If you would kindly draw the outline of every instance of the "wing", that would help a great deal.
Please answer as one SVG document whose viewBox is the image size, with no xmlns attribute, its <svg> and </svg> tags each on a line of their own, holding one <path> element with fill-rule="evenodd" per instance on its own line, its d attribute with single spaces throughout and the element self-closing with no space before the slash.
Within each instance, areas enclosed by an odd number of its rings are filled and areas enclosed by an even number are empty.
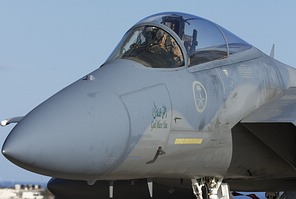
<svg viewBox="0 0 296 199">
<path fill-rule="evenodd" d="M 262 106 L 253 112 L 241 121 L 241 124 L 244 126 L 269 147 L 280 156 L 284 159 L 291 165 L 296 169 L 296 126 L 295 128 L 296 120 L 296 87 L 291 87 L 280 94 L 271 101 Z"/>
</svg>

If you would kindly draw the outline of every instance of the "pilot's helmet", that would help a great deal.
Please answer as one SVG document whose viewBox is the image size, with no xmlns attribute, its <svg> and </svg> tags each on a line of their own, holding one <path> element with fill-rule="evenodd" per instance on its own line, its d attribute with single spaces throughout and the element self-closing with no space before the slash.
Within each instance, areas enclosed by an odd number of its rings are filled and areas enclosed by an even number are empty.
<svg viewBox="0 0 296 199">
<path fill-rule="evenodd" d="M 164 31 L 156 27 L 152 26 L 147 26 L 144 28 L 142 33 L 146 41 L 145 43 L 147 43 L 147 42 L 153 45 L 154 44 L 160 43 L 159 42 L 163 36 L 164 35 Z"/>
</svg>

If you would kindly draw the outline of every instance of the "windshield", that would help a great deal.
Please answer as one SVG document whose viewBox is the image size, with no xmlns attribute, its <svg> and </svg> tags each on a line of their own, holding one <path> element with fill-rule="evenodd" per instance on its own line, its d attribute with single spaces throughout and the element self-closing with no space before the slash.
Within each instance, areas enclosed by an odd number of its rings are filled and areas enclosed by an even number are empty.
<svg viewBox="0 0 296 199">
<path fill-rule="evenodd" d="M 162 29 L 154 26 L 141 26 L 135 28 L 128 32 L 122 43 L 120 45 L 115 53 L 115 58 L 124 59 L 129 59 L 135 61 L 144 65 L 144 66 L 156 68 L 173 68 L 185 65 L 184 64 L 184 58 L 181 50 L 179 46 L 173 37 L 168 33 Z"/>
<path fill-rule="evenodd" d="M 174 68 L 186 65 L 193 66 L 212 61 L 226 58 L 233 54 L 238 53 L 251 48 L 251 45 L 241 39 L 225 29 L 203 18 L 192 15 L 181 13 L 173 13 L 170 12 L 153 15 L 142 20 L 126 34 L 118 46 L 108 59 L 129 59 L 137 62 L 147 67 L 160 68 Z"/>
</svg>

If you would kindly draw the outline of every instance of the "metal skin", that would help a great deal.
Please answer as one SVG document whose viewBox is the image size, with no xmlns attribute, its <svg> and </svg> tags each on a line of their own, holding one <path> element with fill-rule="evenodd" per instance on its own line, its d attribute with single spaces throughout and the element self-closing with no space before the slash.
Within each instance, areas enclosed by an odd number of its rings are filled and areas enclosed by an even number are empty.
<svg viewBox="0 0 296 199">
<path fill-rule="evenodd" d="M 84 180 L 91 184 L 101 180 L 159 179 L 198 179 L 211 177 L 220 178 L 238 190 L 275 191 L 284 190 L 287 186 L 291 190 L 296 190 L 295 181 L 296 174 L 294 165 L 277 150 L 285 147 L 285 143 L 280 143 L 274 148 L 240 121 L 284 91 L 296 85 L 296 70 L 266 55 L 254 47 L 224 58 L 188 67 L 188 56 L 184 55 L 185 65 L 177 68 L 150 68 L 129 59 L 110 59 L 97 70 L 60 91 L 27 114 L 15 127 L 8 136 L 3 146 L 2 154 L 17 165 L 31 171 L 53 177 L 74 180 Z M 254 182 L 264 182 L 261 190 Z M 276 181 L 285 182 L 285 186 L 277 185 Z M 290 142 L 292 149 L 295 144 L 295 140 Z M 294 150 L 290 156 L 296 157 Z"/>
</svg>

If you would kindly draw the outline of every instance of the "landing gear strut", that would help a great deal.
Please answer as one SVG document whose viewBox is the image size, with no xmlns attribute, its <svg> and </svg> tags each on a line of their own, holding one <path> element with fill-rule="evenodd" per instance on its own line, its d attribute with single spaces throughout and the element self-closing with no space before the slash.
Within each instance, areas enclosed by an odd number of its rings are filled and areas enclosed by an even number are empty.
<svg viewBox="0 0 296 199">
<path fill-rule="evenodd" d="M 223 178 L 211 177 L 203 177 L 205 178 L 196 179 L 192 179 L 192 186 L 193 192 L 195 195 L 197 199 L 233 199 L 229 191 L 229 187 L 228 184 L 224 183 L 222 183 Z"/>
</svg>

